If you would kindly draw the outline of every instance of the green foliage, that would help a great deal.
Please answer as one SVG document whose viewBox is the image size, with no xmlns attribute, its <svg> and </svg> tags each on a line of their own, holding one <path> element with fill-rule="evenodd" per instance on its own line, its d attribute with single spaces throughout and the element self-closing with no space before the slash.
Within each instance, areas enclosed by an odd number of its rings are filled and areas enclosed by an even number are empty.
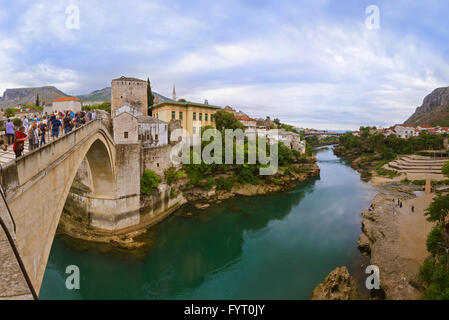
<svg viewBox="0 0 449 320">
<path fill-rule="evenodd" d="M 431 222 L 436 222 L 443 223 L 445 219 L 449 212 L 449 195 L 442 195 L 435 198 L 427 210 L 426 209 L 425 215 L 428 216 L 427 220 Z"/>
<path fill-rule="evenodd" d="M 260 168 L 256 165 L 244 164 L 246 165 L 240 165 L 236 166 L 236 169 L 234 173 L 237 180 L 240 184 L 249 184 L 256 185 L 260 184 L 259 169 Z"/>
<path fill-rule="evenodd" d="M 207 190 L 211 190 L 214 184 L 214 179 L 212 177 L 208 177 L 202 187 L 203 187 L 203 189 Z"/>
<path fill-rule="evenodd" d="M 215 180 L 216 188 L 218 190 L 224 190 L 229 191 L 231 190 L 233 186 L 233 182 L 231 179 L 227 179 L 223 177 L 220 177 Z"/>
<path fill-rule="evenodd" d="M 150 80 L 151 79 L 147 78 L 147 92 L 148 108 L 151 108 L 153 106 L 154 100 L 154 96 L 152 92 Z"/>
<path fill-rule="evenodd" d="M 187 100 L 183 98 L 181 98 L 177 100 L 179 101 L 177 102 L 187 102 Z"/>
<path fill-rule="evenodd" d="M 235 118 L 234 114 L 231 113 L 224 110 L 218 110 L 214 115 L 215 122 L 217 130 L 231 129 L 235 130 L 236 129 L 240 129 L 244 130 L 244 126 L 240 121 Z"/>
<path fill-rule="evenodd" d="M 185 173 L 183 170 L 176 170 L 173 166 L 169 168 L 164 172 L 165 179 L 167 183 L 167 184 L 171 186 L 172 184 L 177 182 L 177 181 L 187 175 Z"/>
<path fill-rule="evenodd" d="M 105 102 L 101 104 L 100 104 L 85 106 L 82 107 L 82 110 L 87 111 L 98 110 L 102 110 L 106 111 L 110 113 L 111 111 L 111 103 L 109 102 Z"/>
<path fill-rule="evenodd" d="M 426 241 L 427 249 L 432 255 L 423 264 L 420 269 L 420 278 L 427 287 L 422 297 L 423 299 L 434 300 L 449 300 L 449 255 L 448 251 L 449 245 L 449 236 L 444 229 L 445 219 L 449 210 L 449 195 L 446 195 L 435 198 L 425 214 L 429 216 L 428 221 L 438 222 L 429 234 Z"/>
<path fill-rule="evenodd" d="M 8 118 L 13 117 L 17 111 L 17 109 L 13 108 L 9 108 L 5 109 L 5 116 Z"/>
<path fill-rule="evenodd" d="M 35 104 L 35 106 L 40 106 L 40 103 L 39 96 L 37 93 Z"/>
<path fill-rule="evenodd" d="M 363 154 L 379 154 L 382 160 L 390 161 L 398 155 L 418 153 L 421 151 L 435 149 L 440 149 L 443 144 L 444 136 L 422 132 L 419 137 L 412 137 L 408 139 L 403 139 L 393 135 L 386 137 L 380 133 L 370 133 L 371 128 L 361 128 L 361 132 L 360 137 L 353 136 L 350 132 L 340 137 L 340 145 L 342 146 L 356 156 L 359 156 Z"/>
<path fill-rule="evenodd" d="M 447 177 L 449 177 L 449 161 L 445 163 L 442 168 L 442 174 L 446 176 Z"/>
<path fill-rule="evenodd" d="M 281 142 L 279 142 L 278 147 L 278 163 L 280 166 L 284 166 L 288 165 L 293 162 L 294 157 L 293 154 L 292 150 L 287 147 Z"/>
<path fill-rule="evenodd" d="M 428 300 L 449 300 L 449 273 L 447 270 L 447 255 L 440 256 L 440 260 L 433 257 L 427 259 L 423 264 L 420 269 L 420 277 L 427 286 L 427 287 L 421 299 Z"/>
<path fill-rule="evenodd" d="M 14 125 L 14 126 L 18 128 L 21 127 L 23 122 L 22 121 L 20 118 L 14 118 L 12 121 L 12 122 Z"/>
<path fill-rule="evenodd" d="M 443 226 L 442 225 L 438 225 L 434 227 L 433 227 L 432 231 L 428 235 L 426 243 L 428 252 L 432 253 L 434 255 L 444 254 L 445 250 L 440 246 L 437 244 L 445 243 L 445 239 Z"/>
<path fill-rule="evenodd" d="M 387 176 L 391 179 L 400 175 L 400 173 L 394 170 L 388 170 L 383 168 L 383 166 L 389 162 L 389 160 L 384 160 L 376 163 L 376 170 L 379 175 L 383 176 Z"/>
<path fill-rule="evenodd" d="M 317 136 L 308 136 L 310 137 L 306 137 L 306 141 L 313 147 L 325 146 L 326 145 L 338 144 L 340 140 L 340 138 L 336 136 L 330 136 L 320 139 L 319 140 Z"/>
<path fill-rule="evenodd" d="M 150 170 L 145 170 L 141 179 L 141 194 L 146 195 L 151 195 L 154 189 L 158 187 L 160 180 L 160 178 L 154 171 Z"/>
</svg>

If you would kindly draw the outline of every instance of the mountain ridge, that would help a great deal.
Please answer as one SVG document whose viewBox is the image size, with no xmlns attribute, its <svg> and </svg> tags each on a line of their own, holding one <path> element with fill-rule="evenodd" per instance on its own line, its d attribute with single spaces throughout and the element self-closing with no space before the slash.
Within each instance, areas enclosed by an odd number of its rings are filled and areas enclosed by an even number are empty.
<svg viewBox="0 0 449 320">
<path fill-rule="evenodd" d="M 0 109 L 4 110 L 4 109 L 17 106 L 17 105 L 34 104 L 38 94 L 41 105 L 48 105 L 52 103 L 52 101 L 59 98 L 72 96 L 65 93 L 54 86 L 42 86 L 40 87 L 8 88 L 4 91 L 3 96 L 0 97 Z M 75 96 L 83 102 L 91 101 L 94 102 L 110 102 L 112 89 L 111 87 L 105 87 L 105 88 L 96 90 L 84 95 Z M 158 93 L 153 91 L 153 95 L 159 98 L 159 102 L 166 101 L 172 101 L 172 100 Z"/>
</svg>

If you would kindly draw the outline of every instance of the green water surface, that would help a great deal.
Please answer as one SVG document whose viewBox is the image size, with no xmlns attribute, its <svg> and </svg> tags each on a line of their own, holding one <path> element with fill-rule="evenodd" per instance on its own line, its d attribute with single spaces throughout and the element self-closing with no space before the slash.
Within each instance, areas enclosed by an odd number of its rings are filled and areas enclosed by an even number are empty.
<svg viewBox="0 0 449 320">
<path fill-rule="evenodd" d="M 249 197 L 238 197 L 213 206 L 201 212 L 188 207 L 180 209 L 163 222 L 154 227 L 143 237 L 149 245 L 137 253 L 122 252 L 109 247 L 71 240 L 61 236 L 55 237 L 40 294 L 40 299 L 307 299 L 313 289 L 331 271 L 338 266 L 349 266 L 351 273 L 360 274 L 361 256 L 357 248 L 357 239 L 361 232 L 361 211 L 368 207 L 376 191 L 367 183 L 362 181 L 359 174 L 334 155 L 332 150 L 324 148 L 317 153 L 321 174 L 320 178 L 299 185 L 291 191 L 272 195 Z M 65 285 L 66 277 L 65 270 L 68 265 L 75 265 L 79 267 L 81 277 L 79 290 L 68 290 Z M 189 217 L 186 212 L 193 212 Z"/>
</svg>

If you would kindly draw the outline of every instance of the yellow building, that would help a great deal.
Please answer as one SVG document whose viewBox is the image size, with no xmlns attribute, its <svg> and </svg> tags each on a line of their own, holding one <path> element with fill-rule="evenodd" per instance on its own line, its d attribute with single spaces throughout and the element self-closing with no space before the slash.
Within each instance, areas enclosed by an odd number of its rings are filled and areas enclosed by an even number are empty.
<svg viewBox="0 0 449 320">
<path fill-rule="evenodd" d="M 190 136 L 198 135 L 201 131 L 201 127 L 210 126 L 215 127 L 215 122 L 214 115 L 216 111 L 221 110 L 221 107 L 205 104 L 189 102 L 165 101 L 152 106 L 152 116 L 162 121 L 169 122 L 172 120 L 180 120 L 182 128 L 188 132 Z"/>
</svg>

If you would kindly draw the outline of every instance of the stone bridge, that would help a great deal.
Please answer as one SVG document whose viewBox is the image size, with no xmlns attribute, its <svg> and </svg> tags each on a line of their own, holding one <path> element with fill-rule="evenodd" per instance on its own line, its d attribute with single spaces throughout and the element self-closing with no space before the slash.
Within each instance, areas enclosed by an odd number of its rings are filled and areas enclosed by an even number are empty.
<svg viewBox="0 0 449 320">
<path fill-rule="evenodd" d="M 90 169 L 91 185 L 89 218 L 93 226 L 109 230 L 117 230 L 139 223 L 140 177 L 138 145 L 115 145 L 112 137 L 110 121 L 94 120 L 85 125 L 36 150 L 8 163 L 2 167 L 1 177 L 7 203 L 16 226 L 16 232 L 9 228 L 14 237 L 19 252 L 33 286 L 38 293 L 43 279 L 49 254 L 62 211 L 74 179 L 82 162 L 86 163 Z M 6 261 L 0 262 L 0 291 L 9 286 L 2 277 L 8 265 Z M 9 296 L 27 296 L 26 285 L 19 286 L 18 292 L 12 292 Z M 2 218 L 6 216 L 3 209 Z M 0 227 L 0 235 L 4 231 Z M 8 288 L 12 291 L 14 286 Z"/>
</svg>

